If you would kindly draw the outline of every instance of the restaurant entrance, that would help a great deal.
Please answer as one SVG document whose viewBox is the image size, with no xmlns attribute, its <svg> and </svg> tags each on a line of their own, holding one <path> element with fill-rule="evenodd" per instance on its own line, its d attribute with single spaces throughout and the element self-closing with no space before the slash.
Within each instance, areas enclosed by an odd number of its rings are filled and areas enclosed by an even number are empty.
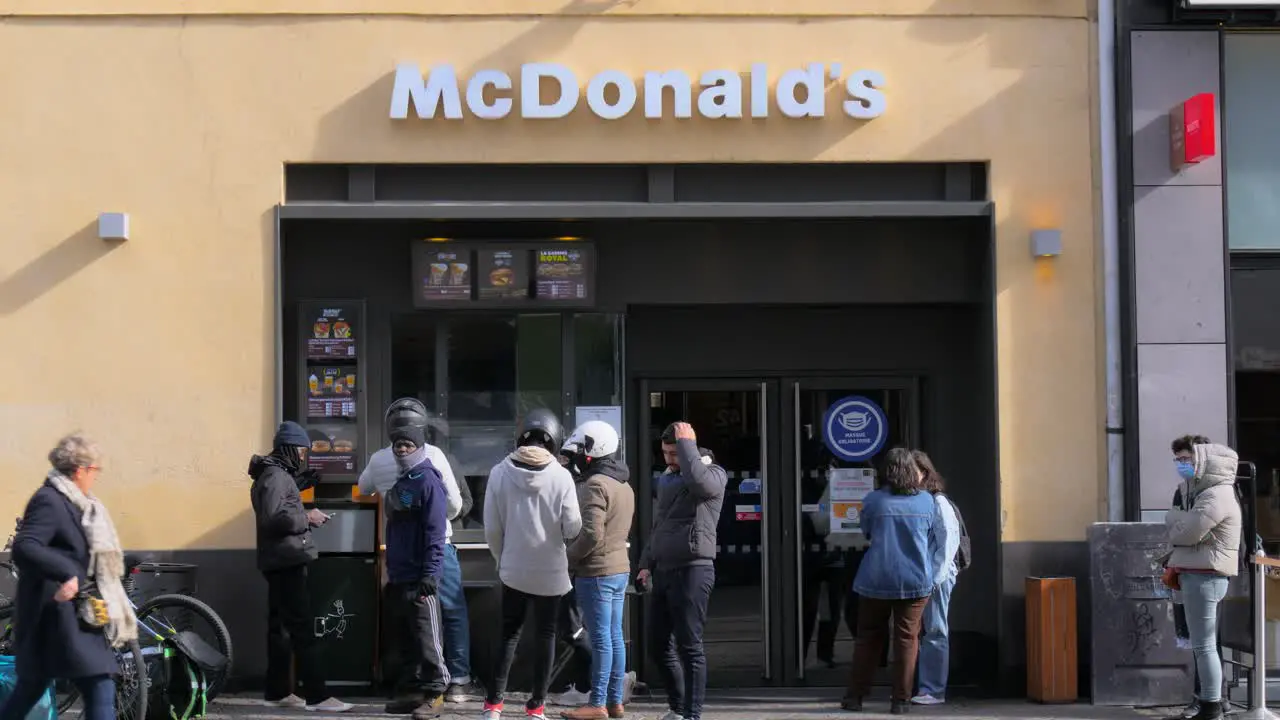
<svg viewBox="0 0 1280 720">
<path fill-rule="evenodd" d="M 760 684 L 828 686 L 842 685 L 848 675 L 856 608 L 848 591 L 863 548 L 857 522 L 860 497 L 872 488 L 877 460 L 890 447 L 915 444 L 919 425 L 917 378 L 905 377 L 639 379 L 638 449 L 635 458 L 640 496 L 639 540 L 646 541 L 653 516 L 655 479 L 665 472 L 660 446 L 661 431 L 672 422 L 683 420 L 693 424 L 700 446 L 710 450 L 729 477 L 717 532 L 716 581 L 704 634 L 710 687 L 740 687 Z M 659 649 L 645 638 L 642 654 L 652 660 Z"/>
</svg>

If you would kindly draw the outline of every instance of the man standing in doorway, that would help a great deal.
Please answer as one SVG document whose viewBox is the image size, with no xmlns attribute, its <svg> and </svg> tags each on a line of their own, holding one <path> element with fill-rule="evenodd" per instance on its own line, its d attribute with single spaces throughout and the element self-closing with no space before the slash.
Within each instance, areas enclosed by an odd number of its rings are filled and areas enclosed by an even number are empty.
<svg viewBox="0 0 1280 720">
<path fill-rule="evenodd" d="M 484 693 L 471 674 L 470 661 L 469 620 L 457 550 L 452 543 L 453 521 L 466 511 L 467 504 L 446 453 L 437 445 L 426 443 L 425 454 L 440 475 L 446 498 L 446 510 L 450 523 L 445 527 L 446 542 L 438 595 L 441 612 L 446 665 L 452 679 L 444 698 L 450 703 L 482 700 Z M 367 495 L 376 493 L 385 499 L 401 474 L 392 447 L 388 445 L 373 454 L 358 481 L 360 493 Z M 430 436 L 434 419 L 421 401 L 410 396 L 395 400 L 387 409 L 384 419 L 385 431 L 388 437 L 401 428 L 414 426 Z M 392 660 L 400 654 L 392 647 L 403 638 L 389 638 L 387 653 Z"/>
<path fill-rule="evenodd" d="M 661 720 L 700 720 L 706 685 L 706 661 L 702 638 L 710 595 L 715 582 L 714 562 L 716 555 L 717 531 L 728 475 L 715 463 L 710 452 L 697 446 L 695 430 L 687 423 L 677 422 L 666 428 L 661 437 L 662 454 L 669 469 L 659 478 L 653 529 L 640 561 L 639 585 L 651 587 L 649 613 L 652 646 L 661 654 L 660 666 L 668 697 L 669 711 Z"/>
</svg>

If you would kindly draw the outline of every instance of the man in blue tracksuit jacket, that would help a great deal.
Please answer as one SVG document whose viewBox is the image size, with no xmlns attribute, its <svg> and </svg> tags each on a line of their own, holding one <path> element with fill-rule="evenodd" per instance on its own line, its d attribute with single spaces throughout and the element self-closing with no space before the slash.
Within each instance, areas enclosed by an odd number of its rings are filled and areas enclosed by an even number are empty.
<svg viewBox="0 0 1280 720">
<path fill-rule="evenodd" d="M 401 637 L 402 672 L 396 699 L 386 706 L 388 714 L 411 714 L 417 720 L 439 717 L 443 706 L 443 694 L 450 680 L 444 657 L 441 633 L 441 611 L 437 594 L 445 550 L 447 519 L 446 494 L 440 472 L 427 457 L 424 433 L 420 427 L 403 426 L 391 433 L 392 450 L 401 474 L 385 498 L 387 517 L 385 558 L 392 606 L 388 614 L 395 630 L 392 635 Z M 414 687 L 414 674 L 419 668 L 422 693 L 420 697 Z"/>
</svg>

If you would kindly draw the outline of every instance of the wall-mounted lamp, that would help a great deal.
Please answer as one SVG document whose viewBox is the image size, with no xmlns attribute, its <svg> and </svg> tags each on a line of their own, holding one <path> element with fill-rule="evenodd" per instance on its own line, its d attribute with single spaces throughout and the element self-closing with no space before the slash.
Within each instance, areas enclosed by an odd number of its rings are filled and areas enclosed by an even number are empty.
<svg viewBox="0 0 1280 720">
<path fill-rule="evenodd" d="M 1061 231 L 1057 229 L 1041 229 L 1032 231 L 1031 236 L 1031 253 L 1034 258 L 1056 257 L 1062 254 L 1062 242 Z"/>
<path fill-rule="evenodd" d="M 101 240 L 120 241 L 129 240 L 130 220 L 128 213 L 106 212 L 98 214 L 98 235 Z"/>
</svg>

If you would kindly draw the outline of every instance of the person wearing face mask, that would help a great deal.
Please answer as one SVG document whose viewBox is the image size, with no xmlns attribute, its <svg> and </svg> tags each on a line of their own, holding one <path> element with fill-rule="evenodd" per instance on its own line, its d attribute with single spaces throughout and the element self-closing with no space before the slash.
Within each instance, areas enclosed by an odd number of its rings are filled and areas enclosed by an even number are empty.
<svg viewBox="0 0 1280 720">
<path fill-rule="evenodd" d="M 1194 476 L 1194 445 L 1211 443 L 1210 439 L 1201 435 L 1184 435 L 1172 441 L 1171 448 L 1176 472 L 1180 480 L 1179 484 L 1173 495 L 1171 507 L 1185 509 L 1182 487 L 1182 482 Z M 1181 590 L 1173 588 L 1171 594 L 1174 605 L 1175 624 L 1178 646 L 1187 649 L 1191 648 L 1189 632 Z M 1195 663 L 1193 663 L 1193 699 L 1179 715 L 1184 720 L 1194 717 L 1200 710 L 1199 696 L 1200 692 L 1200 677 Z"/>
<path fill-rule="evenodd" d="M 1215 444 L 1193 444 L 1191 457 L 1174 460 L 1178 473 L 1184 479 L 1181 489 L 1181 506 L 1170 509 L 1165 518 L 1171 551 L 1166 564 L 1166 585 L 1181 592 L 1200 684 L 1197 696 L 1200 708 L 1192 720 L 1220 720 L 1224 715 L 1222 666 L 1217 639 L 1218 608 L 1227 591 L 1229 580 L 1239 573 L 1242 513 L 1235 489 L 1239 457 L 1231 448 Z"/>
<path fill-rule="evenodd" d="M 424 430 L 416 425 L 405 425 L 392 430 L 390 437 L 399 477 L 386 494 L 386 563 L 391 606 L 389 613 L 394 633 L 401 637 L 401 679 L 397 696 L 385 709 L 388 714 L 411 714 L 415 720 L 439 717 L 450 678 L 445 662 L 441 631 L 441 611 L 438 593 L 443 569 L 448 521 L 447 501 L 441 473 L 428 458 Z M 422 698 L 415 697 L 418 684 L 422 687 Z"/>
<path fill-rule="evenodd" d="M 324 524 L 329 518 L 318 509 L 304 510 L 299 488 L 314 484 L 318 476 L 305 468 L 310 441 L 306 431 L 296 422 L 286 421 L 276 431 L 271 454 L 251 457 L 248 472 L 253 481 L 250 490 L 256 522 L 257 563 L 268 584 L 268 622 L 266 703 L 279 707 L 303 707 L 310 711 L 338 713 L 350 711 L 352 706 L 329 695 L 314 636 L 308 586 L 308 565 L 318 557 L 310 529 Z M 292 692 L 290 677 L 292 656 L 296 656 L 299 675 L 307 697 L 300 698 Z"/>
</svg>

